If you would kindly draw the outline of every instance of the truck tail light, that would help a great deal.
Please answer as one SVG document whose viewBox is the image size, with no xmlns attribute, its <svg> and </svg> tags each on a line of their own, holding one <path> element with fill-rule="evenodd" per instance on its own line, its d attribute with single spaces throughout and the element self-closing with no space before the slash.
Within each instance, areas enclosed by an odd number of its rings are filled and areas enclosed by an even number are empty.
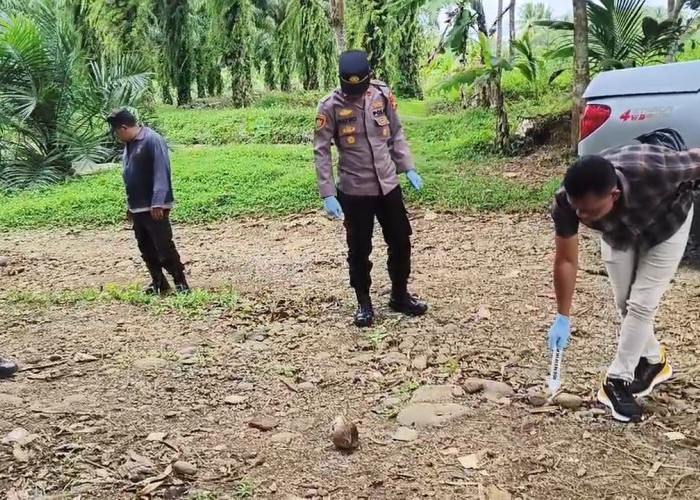
<svg viewBox="0 0 700 500">
<path fill-rule="evenodd" d="M 584 139 L 593 133 L 605 123 L 611 115 L 611 109 L 609 106 L 596 104 L 588 104 L 585 108 L 581 121 L 580 134 L 580 140 Z"/>
</svg>

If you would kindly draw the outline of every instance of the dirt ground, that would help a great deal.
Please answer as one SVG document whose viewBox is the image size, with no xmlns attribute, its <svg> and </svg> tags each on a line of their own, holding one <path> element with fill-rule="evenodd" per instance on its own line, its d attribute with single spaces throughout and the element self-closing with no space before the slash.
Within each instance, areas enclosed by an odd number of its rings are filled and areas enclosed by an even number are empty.
<svg viewBox="0 0 700 500">
<path fill-rule="evenodd" d="M 0 349 L 25 367 L 13 380 L 0 382 L 0 441 L 20 440 L 20 444 L 0 443 L 0 488 L 11 498 L 133 498 L 139 494 L 170 498 L 437 498 L 523 499 L 564 498 L 629 499 L 700 498 L 700 345 L 700 270 L 682 268 L 660 311 L 657 324 L 677 375 L 645 402 L 647 417 L 642 424 L 624 426 L 613 421 L 593 400 L 600 375 L 614 354 L 617 321 L 593 235 L 587 235 L 576 301 L 574 339 L 564 358 L 564 390 L 584 399 L 579 410 L 532 406 L 527 391 L 542 390 L 549 367 L 545 337 L 555 309 L 551 279 L 552 242 L 550 221 L 544 216 L 450 216 L 414 211 L 414 290 L 432 305 L 428 317 L 410 320 L 388 312 L 384 245 L 378 241 L 374 256 L 375 298 L 380 313 L 379 326 L 365 333 L 349 325 L 354 305 L 347 283 L 342 226 L 313 213 L 280 221 L 234 222 L 197 228 L 177 227 L 176 235 L 195 287 L 215 290 L 231 284 L 241 298 L 236 309 L 193 318 L 114 301 L 42 307 L 28 303 L 0 302 Z M 0 255 L 9 261 L 0 273 L 2 295 L 21 290 L 49 293 L 147 281 L 129 230 L 55 231 L 0 234 Z M 455 386 L 442 393 L 446 403 L 459 405 L 461 417 L 395 435 L 401 417 L 418 385 Z M 351 454 L 335 450 L 328 437 L 329 423 L 340 413 L 358 424 L 361 447 Z M 507 383 L 517 392 L 512 398 L 466 393 L 459 388 L 473 376 Z M 249 425 L 253 418 L 274 429 L 265 432 Z M 436 402 L 418 405 L 422 411 L 434 411 Z M 185 470 L 174 461 L 185 461 L 197 470 Z"/>
</svg>

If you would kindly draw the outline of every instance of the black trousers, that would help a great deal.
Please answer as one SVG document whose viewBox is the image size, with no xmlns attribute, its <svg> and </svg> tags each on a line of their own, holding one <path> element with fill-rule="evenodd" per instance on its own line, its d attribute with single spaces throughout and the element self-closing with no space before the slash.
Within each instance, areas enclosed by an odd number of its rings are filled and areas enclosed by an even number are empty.
<svg viewBox="0 0 700 500">
<path fill-rule="evenodd" d="M 134 232 L 141 255 L 154 281 L 162 278 L 164 269 L 178 282 L 184 275 L 184 266 L 174 243 L 171 223 L 168 216 L 161 220 L 154 220 L 149 212 L 132 214 Z"/>
<path fill-rule="evenodd" d="M 360 298 L 368 296 L 371 285 L 371 270 L 373 265 L 370 259 L 375 216 L 381 226 L 384 239 L 388 247 L 388 271 L 392 284 L 392 293 L 399 295 L 407 293 L 407 285 L 411 270 L 411 238 L 412 230 L 403 199 L 401 188 L 398 187 L 385 196 L 351 196 L 339 193 L 338 198 L 344 212 L 349 264 L 350 283 Z"/>
</svg>

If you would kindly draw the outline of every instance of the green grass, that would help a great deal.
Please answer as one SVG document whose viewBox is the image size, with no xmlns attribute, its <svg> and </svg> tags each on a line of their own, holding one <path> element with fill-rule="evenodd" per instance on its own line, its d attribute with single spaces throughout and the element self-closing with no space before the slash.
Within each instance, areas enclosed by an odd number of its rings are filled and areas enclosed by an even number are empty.
<svg viewBox="0 0 700 500">
<path fill-rule="evenodd" d="M 147 307 L 155 314 L 159 315 L 172 313 L 187 317 L 198 317 L 210 312 L 220 312 L 233 310 L 238 304 L 238 297 L 232 290 L 210 291 L 196 289 L 186 295 L 170 295 L 166 297 L 155 297 L 147 295 L 137 286 L 124 287 L 115 285 L 107 285 L 102 290 L 92 289 L 86 289 L 73 291 L 43 292 L 33 292 L 21 290 L 9 290 L 3 298 L 9 303 L 26 305 L 43 308 L 54 306 L 63 306 L 90 303 L 118 302 L 140 307 Z"/>
<path fill-rule="evenodd" d="M 298 109 L 254 108 L 243 110 L 178 110 L 164 107 L 159 110 L 159 120 L 174 146 L 172 155 L 173 177 L 177 206 L 173 213 L 173 221 L 183 223 L 204 223 L 242 216 L 281 216 L 320 208 L 310 140 L 315 110 L 311 108 Z M 411 204 L 438 209 L 477 211 L 536 211 L 544 207 L 556 188 L 556 182 L 534 187 L 505 179 L 492 169 L 504 159 L 492 153 L 496 119 L 490 110 L 472 109 L 454 114 L 430 115 L 430 101 L 406 101 L 399 103 L 406 133 L 411 144 L 419 171 L 425 180 L 425 190 L 414 194 L 403 180 Z M 66 227 L 103 227 L 123 223 L 125 207 L 121 172 L 116 169 L 72 180 L 46 189 L 13 193 L 0 193 L 0 230 Z M 526 105 L 515 103 L 513 114 L 530 112 Z M 544 106 L 557 107 L 556 100 L 543 101 Z"/>
</svg>

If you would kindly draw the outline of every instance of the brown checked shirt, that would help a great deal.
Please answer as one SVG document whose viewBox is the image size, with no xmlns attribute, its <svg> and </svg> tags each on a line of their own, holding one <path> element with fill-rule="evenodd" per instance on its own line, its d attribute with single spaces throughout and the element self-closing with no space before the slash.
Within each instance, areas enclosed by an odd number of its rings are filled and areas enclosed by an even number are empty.
<svg viewBox="0 0 700 500">
<path fill-rule="evenodd" d="M 338 187 L 343 194 L 354 196 L 369 196 L 386 195 L 399 185 L 398 174 L 414 169 L 414 162 L 396 110 L 396 100 L 387 86 L 381 81 L 373 80 L 364 97 L 346 96 L 338 89 L 319 104 L 314 140 L 315 164 L 321 198 L 336 195 L 331 146 L 335 143 L 339 156 L 338 172 L 339 176 Z"/>
<path fill-rule="evenodd" d="M 604 240 L 614 249 L 625 250 L 634 246 L 643 249 L 653 247 L 674 235 L 686 220 L 693 203 L 693 185 L 700 177 L 700 149 L 681 152 L 655 145 L 636 144 L 604 150 L 600 155 L 611 161 L 616 170 L 622 194 L 615 207 L 605 218 L 590 225 L 591 229 L 600 231 Z M 568 238 L 577 234 L 580 221 L 568 200 L 563 186 L 555 195 L 552 211 L 557 236 Z"/>
</svg>

